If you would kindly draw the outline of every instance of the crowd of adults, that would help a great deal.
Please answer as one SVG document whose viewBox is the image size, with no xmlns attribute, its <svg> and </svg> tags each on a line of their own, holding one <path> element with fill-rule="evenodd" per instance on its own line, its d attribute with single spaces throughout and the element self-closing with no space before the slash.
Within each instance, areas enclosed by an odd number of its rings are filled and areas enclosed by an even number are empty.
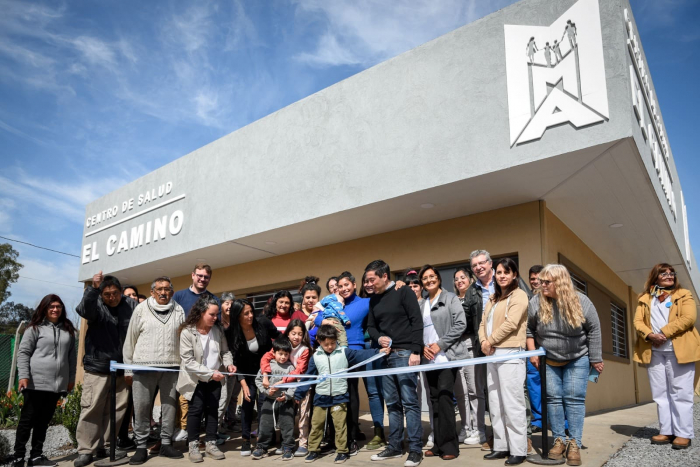
<svg viewBox="0 0 700 467">
<path fill-rule="evenodd" d="M 580 466 L 588 378 L 604 372 L 599 316 L 589 298 L 575 289 L 566 267 L 556 264 L 530 267 L 527 285 L 513 259 L 492 260 L 487 250 L 472 251 L 469 265 L 456 269 L 452 278 L 455 294 L 445 289 L 439 269 L 429 265 L 408 271 L 393 282 L 389 265 L 379 259 L 368 264 L 359 283 L 349 271 L 327 280 L 324 288 L 345 306 L 347 346 L 351 350 L 386 349 L 387 355 L 357 370 L 392 369 L 421 365 L 415 372 L 389 372 L 363 379 L 374 427 L 371 439 L 360 431 L 359 419 L 360 378 L 347 378 L 346 444 L 338 447 L 337 463 L 357 454 L 363 441 L 373 461 L 402 457 L 407 450 L 406 467 L 417 467 L 424 456 L 452 460 L 460 456 L 459 444 L 481 445 L 487 460 L 504 459 L 506 465 L 521 464 L 533 451 L 530 434 L 540 428 L 539 365 L 546 364 L 547 411 L 554 442 L 548 457 Z M 333 322 L 319 312 L 322 293 L 319 277 L 307 276 L 300 287 L 298 306 L 289 290 L 275 293 L 262 310 L 228 292 L 219 298 L 207 290 L 213 272 L 207 264 L 194 266 L 191 287 L 175 292 L 168 276 L 153 280 L 149 297 L 140 299 L 135 286 L 122 286 L 115 276 L 95 274 L 76 310 L 87 322 L 81 412 L 77 430 L 78 454 L 74 467 L 83 467 L 106 455 L 110 437 L 110 360 L 128 365 L 117 373 L 115 412 L 121 435 L 116 457 L 125 458 L 127 449 L 135 449 L 129 464 L 138 465 L 148 461 L 154 399 L 160 393 L 160 441 L 149 452 L 175 460 L 184 455 L 173 443 L 187 440 L 190 461 L 202 462 L 202 454 L 217 460 L 226 458 L 220 447 L 228 438 L 225 432 L 236 424 L 236 404 L 242 392 L 240 412 L 241 456 L 252 454 L 263 405 L 269 386 L 254 376 L 268 374 L 274 340 L 290 338 L 290 359 L 295 368 L 286 380 L 308 370 L 317 345 L 316 333 L 322 328 L 324 339 L 334 335 Z M 690 291 L 681 288 L 672 265 L 660 264 L 653 267 L 637 305 L 633 326 L 639 332 L 633 359 L 647 366 L 654 400 L 658 406 L 660 434 L 652 439 L 652 444 L 670 444 L 677 450 L 691 445 L 694 362 L 700 361 L 700 336 L 695 328 L 696 306 Z M 32 432 L 28 466 L 56 466 L 42 452 L 47 429 L 59 398 L 74 388 L 76 367 L 75 330 L 59 297 L 51 294 L 42 299 L 22 339 L 18 360 L 19 386 L 25 399 L 17 431 L 14 466 L 25 466 L 26 445 Z M 309 442 L 314 391 L 297 393 L 298 444 L 288 457 L 286 444 L 284 460 L 303 456 L 311 462 L 321 440 Z M 422 387 L 429 398 L 430 430 L 425 443 L 421 414 Z M 346 429 L 335 420 L 327 425 L 323 449 L 335 449 L 333 431 Z M 497 356 L 497 361 L 453 368 L 442 363 Z M 526 360 L 517 353 L 543 347 L 547 357 Z M 493 431 L 489 437 L 485 421 L 487 412 Z M 158 371 L 139 371 L 138 366 L 158 367 Z M 128 437 L 129 424 L 133 420 L 133 440 Z"/>
</svg>

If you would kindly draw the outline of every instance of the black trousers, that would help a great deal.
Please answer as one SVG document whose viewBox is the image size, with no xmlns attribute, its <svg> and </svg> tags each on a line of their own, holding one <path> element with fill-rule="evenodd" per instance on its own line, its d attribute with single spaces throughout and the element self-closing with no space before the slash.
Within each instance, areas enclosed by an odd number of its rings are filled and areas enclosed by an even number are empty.
<svg viewBox="0 0 700 467">
<path fill-rule="evenodd" d="M 295 405 L 293 401 L 278 402 L 272 399 L 266 398 L 262 404 L 261 419 L 258 429 L 258 438 L 256 447 L 266 450 L 275 443 L 276 436 L 275 423 L 275 415 L 272 413 L 277 411 L 276 420 L 279 425 L 283 448 L 293 449 L 295 444 L 294 433 L 294 417 Z"/>
<path fill-rule="evenodd" d="M 206 424 L 205 441 L 216 441 L 218 424 L 218 408 L 222 386 L 221 382 L 211 380 L 208 382 L 199 382 L 193 394 L 189 404 L 187 419 L 187 425 L 188 441 L 198 440 L 202 417 L 206 417 Z"/>
<path fill-rule="evenodd" d="M 459 368 L 451 368 L 439 370 L 431 371 L 426 372 L 430 393 L 430 399 L 433 409 L 434 443 L 434 447 L 433 452 L 437 455 L 459 455 L 459 445 L 456 427 L 456 418 L 454 408 L 453 393 L 456 375 Z"/>
<path fill-rule="evenodd" d="M 349 397 L 349 403 L 347 407 L 347 430 L 348 448 L 350 447 L 350 443 L 357 441 L 359 433 L 359 409 L 360 405 L 359 400 L 359 378 L 348 378 L 347 380 Z"/>
<path fill-rule="evenodd" d="M 15 451 L 16 458 L 24 459 L 26 455 L 26 445 L 32 432 L 30 457 L 34 458 L 42 455 L 43 447 L 46 437 L 48 426 L 54 414 L 60 395 L 59 393 L 26 389 L 22 392 L 24 401 L 16 432 Z"/>
<path fill-rule="evenodd" d="M 133 404 L 133 394 L 130 387 L 127 389 L 129 394 L 128 399 L 128 403 L 126 411 L 124 417 L 122 421 L 118 435 L 118 440 L 124 442 L 129 440 L 128 434 L 129 430 L 129 426 L 132 421 L 134 409 Z"/>
</svg>

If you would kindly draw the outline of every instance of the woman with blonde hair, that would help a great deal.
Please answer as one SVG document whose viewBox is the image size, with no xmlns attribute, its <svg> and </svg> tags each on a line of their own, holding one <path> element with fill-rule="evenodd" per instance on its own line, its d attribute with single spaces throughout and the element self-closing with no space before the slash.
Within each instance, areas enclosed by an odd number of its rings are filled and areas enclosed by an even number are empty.
<svg viewBox="0 0 700 467">
<path fill-rule="evenodd" d="M 495 363 L 487 363 L 487 380 L 490 414 L 494 437 L 493 451 L 483 457 L 490 460 L 507 458 L 504 465 L 516 465 L 525 462 L 528 448 L 527 437 L 527 423 L 524 388 L 526 373 L 525 361 L 517 356 L 509 360 Z M 494 292 L 485 306 L 478 332 L 482 352 L 486 356 L 502 356 L 520 353 L 526 345 L 526 335 L 528 303 L 528 295 L 519 288 L 519 272 L 516 264 L 511 258 L 504 258 L 496 262 Z"/>
<path fill-rule="evenodd" d="M 527 342 L 529 351 L 536 349 L 535 339 L 546 351 L 546 367 L 547 407 L 549 422 L 555 442 L 549 453 L 549 459 L 560 459 L 566 456 L 567 465 L 581 465 L 580 451 L 585 411 L 585 401 L 589 374 L 592 367 L 600 374 L 603 370 L 600 324 L 595 307 L 587 296 L 575 290 L 568 270 L 560 264 L 549 264 L 539 274 L 541 286 L 529 304 Z M 567 440 L 564 420 L 568 420 L 571 438 Z M 539 358 L 531 357 L 531 363 L 539 369 Z"/>
<path fill-rule="evenodd" d="M 696 316 L 696 304 L 690 291 L 681 288 L 674 268 L 670 264 L 662 263 L 653 267 L 644 286 L 644 292 L 639 296 L 633 324 L 638 334 L 633 360 L 648 365 L 647 369 L 653 398 L 657 405 L 660 433 L 651 439 L 652 444 L 672 444 L 673 449 L 685 449 L 689 447 L 694 434 L 693 419 L 693 389 L 695 362 L 700 360 L 700 336 L 695 328 Z"/>
</svg>

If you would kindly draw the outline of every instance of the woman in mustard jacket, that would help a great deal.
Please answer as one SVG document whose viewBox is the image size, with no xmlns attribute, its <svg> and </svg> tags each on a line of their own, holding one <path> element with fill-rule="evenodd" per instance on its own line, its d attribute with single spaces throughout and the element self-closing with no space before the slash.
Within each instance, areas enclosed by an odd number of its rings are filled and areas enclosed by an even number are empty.
<svg viewBox="0 0 700 467">
<path fill-rule="evenodd" d="M 672 444 L 673 449 L 685 449 L 690 446 L 693 435 L 693 388 L 695 368 L 695 362 L 700 360 L 700 336 L 695 328 L 696 314 L 696 305 L 690 291 L 681 288 L 673 266 L 663 263 L 657 265 L 652 269 L 646 282 L 644 292 L 639 297 L 634 320 L 634 325 L 638 335 L 635 349 L 634 360 L 640 363 L 648 365 L 648 374 L 653 398 L 657 405 L 660 428 L 660 434 L 651 438 L 651 444 Z"/>
</svg>

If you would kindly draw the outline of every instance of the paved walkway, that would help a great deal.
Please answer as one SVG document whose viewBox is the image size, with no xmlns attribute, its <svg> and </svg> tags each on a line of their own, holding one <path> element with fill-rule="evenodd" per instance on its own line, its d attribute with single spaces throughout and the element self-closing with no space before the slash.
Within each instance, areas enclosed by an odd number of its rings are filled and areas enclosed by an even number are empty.
<svg viewBox="0 0 700 467">
<path fill-rule="evenodd" d="M 600 466 L 627 441 L 634 432 L 656 421 L 656 406 L 652 403 L 586 417 L 584 429 L 584 445 L 587 449 L 582 450 L 582 459 L 585 466 Z M 239 465 L 242 460 L 248 465 L 254 464 L 258 467 L 271 467 L 275 465 L 306 465 L 301 457 L 284 463 L 279 456 L 272 456 L 256 462 L 249 457 L 241 458 L 240 453 L 241 440 L 239 433 L 234 433 L 237 437 L 220 446 L 228 457 L 223 461 L 216 461 L 205 457 L 202 466 L 228 465 L 232 463 Z M 462 445 L 460 457 L 452 464 L 476 466 L 491 466 L 502 465 L 502 461 L 496 462 L 483 460 L 484 452 L 480 450 L 480 446 L 470 446 Z M 151 457 L 145 466 L 150 467 L 162 467 L 174 465 L 190 465 L 186 453 L 184 459 L 175 461 L 158 457 Z M 370 462 L 370 455 L 375 452 L 362 451 L 344 464 L 348 467 L 366 467 Z M 402 467 L 405 457 L 401 459 L 390 460 L 379 463 L 371 463 L 377 467 Z M 426 467 L 448 465 L 439 458 L 426 458 L 421 465 Z M 371 433 L 370 418 L 367 413 L 361 417 L 362 428 L 365 434 Z M 320 466 L 333 465 L 334 454 L 323 457 L 313 464 Z M 73 456 L 58 459 L 60 467 L 72 467 Z M 534 434 L 533 445 L 538 449 L 541 444 L 540 434 Z M 424 432 L 427 438 L 429 427 L 426 415 L 424 415 Z M 178 443 L 178 447 L 185 449 L 184 443 Z"/>
</svg>

